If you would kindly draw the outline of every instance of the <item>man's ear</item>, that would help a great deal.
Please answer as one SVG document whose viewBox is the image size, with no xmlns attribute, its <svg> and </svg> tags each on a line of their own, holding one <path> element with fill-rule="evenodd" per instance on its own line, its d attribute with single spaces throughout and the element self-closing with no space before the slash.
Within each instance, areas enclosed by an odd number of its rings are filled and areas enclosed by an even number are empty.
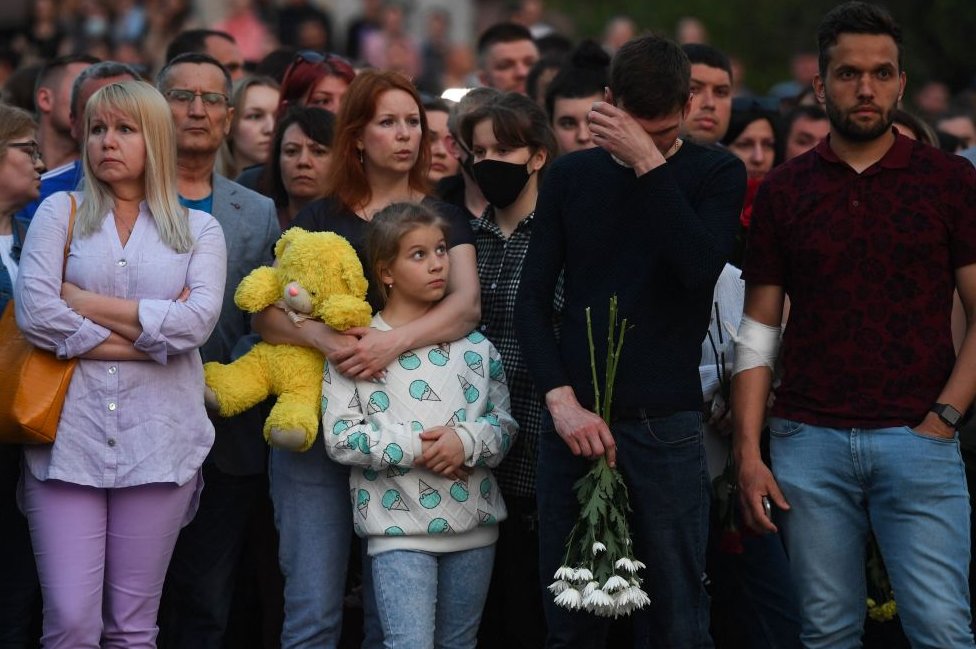
<svg viewBox="0 0 976 649">
<path fill-rule="evenodd" d="M 226 120 L 224 130 L 224 136 L 226 137 L 230 134 L 235 108 L 231 106 L 227 108 L 227 113 Z"/>
<path fill-rule="evenodd" d="M 825 85 L 823 79 L 819 73 L 815 75 L 812 84 L 815 97 L 819 104 L 823 105 L 825 102 Z"/>
<path fill-rule="evenodd" d="M 54 94 L 53 90 L 47 87 L 41 87 L 37 89 L 35 97 L 35 102 L 38 112 L 43 113 L 49 113 L 53 111 L 54 105 Z"/>
</svg>

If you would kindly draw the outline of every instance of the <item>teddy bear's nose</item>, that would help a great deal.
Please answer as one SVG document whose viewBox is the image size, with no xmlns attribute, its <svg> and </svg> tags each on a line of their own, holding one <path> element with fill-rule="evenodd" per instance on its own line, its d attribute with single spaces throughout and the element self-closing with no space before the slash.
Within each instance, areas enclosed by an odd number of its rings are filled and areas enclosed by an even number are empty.
<svg viewBox="0 0 976 649">
<path fill-rule="evenodd" d="M 298 295 L 299 292 L 297 288 L 293 286 L 292 286 L 288 288 L 288 292 L 290 296 L 294 297 Z"/>
</svg>

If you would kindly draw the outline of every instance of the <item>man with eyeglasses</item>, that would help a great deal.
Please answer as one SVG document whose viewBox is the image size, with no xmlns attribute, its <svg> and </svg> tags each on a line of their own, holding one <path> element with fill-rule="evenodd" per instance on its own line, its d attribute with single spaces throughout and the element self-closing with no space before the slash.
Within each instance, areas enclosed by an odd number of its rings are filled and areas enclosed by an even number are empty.
<svg viewBox="0 0 976 649">
<path fill-rule="evenodd" d="M 203 467 L 205 485 L 195 518 L 181 533 L 168 571 L 161 610 L 159 648 L 205 647 L 216 648 L 223 644 L 246 527 L 256 500 L 268 490 L 265 476 L 267 451 L 262 435 L 262 418 L 255 410 L 233 418 L 212 417 L 216 432 L 214 445 Z M 232 78 L 215 58 L 192 52 L 175 57 L 158 73 L 157 86 L 171 107 L 177 140 L 177 183 L 182 204 L 211 213 L 223 227 L 228 251 L 227 280 L 222 311 L 214 332 L 200 350 L 203 361 L 230 362 L 234 348 L 250 331 L 249 317 L 236 307 L 233 297 L 240 280 L 257 266 L 272 264 L 271 251 L 280 233 L 273 201 L 214 173 L 216 156 L 230 128 L 234 109 L 228 105 Z"/>
</svg>

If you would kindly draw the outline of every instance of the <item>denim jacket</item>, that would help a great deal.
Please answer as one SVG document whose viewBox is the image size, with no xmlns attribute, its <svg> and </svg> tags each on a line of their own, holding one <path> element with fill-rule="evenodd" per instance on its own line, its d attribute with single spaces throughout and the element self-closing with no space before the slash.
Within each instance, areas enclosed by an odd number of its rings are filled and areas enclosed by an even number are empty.
<svg viewBox="0 0 976 649">
<path fill-rule="evenodd" d="M 7 303 L 13 296 L 13 284 L 12 279 L 6 267 L 0 261 L 0 314 L 5 308 Z M 14 220 L 13 227 L 13 243 L 11 251 L 11 255 L 16 262 L 19 262 L 20 253 L 23 239 L 23 234 L 20 230 L 24 227 L 19 223 Z"/>
</svg>

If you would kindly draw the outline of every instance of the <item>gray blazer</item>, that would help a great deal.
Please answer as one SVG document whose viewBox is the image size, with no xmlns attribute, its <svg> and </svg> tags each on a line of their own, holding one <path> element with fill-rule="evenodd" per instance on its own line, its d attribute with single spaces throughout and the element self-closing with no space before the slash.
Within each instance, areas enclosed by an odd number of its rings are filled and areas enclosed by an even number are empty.
<svg viewBox="0 0 976 649">
<path fill-rule="evenodd" d="M 235 306 L 234 295 L 240 281 L 255 268 L 273 263 L 273 248 L 280 234 L 276 210 L 272 200 L 214 173 L 213 180 L 213 215 L 222 227 L 227 245 L 227 276 L 220 317 L 213 333 L 200 350 L 204 362 L 215 361 L 226 363 L 231 361 L 231 353 L 238 341 L 250 332 L 250 316 Z M 207 461 L 214 461 L 221 471 L 234 475 L 251 475 L 265 472 L 267 447 L 262 435 L 264 416 L 261 408 L 256 407 L 236 417 L 224 418 L 211 415 L 216 431 L 215 442 Z"/>
</svg>

